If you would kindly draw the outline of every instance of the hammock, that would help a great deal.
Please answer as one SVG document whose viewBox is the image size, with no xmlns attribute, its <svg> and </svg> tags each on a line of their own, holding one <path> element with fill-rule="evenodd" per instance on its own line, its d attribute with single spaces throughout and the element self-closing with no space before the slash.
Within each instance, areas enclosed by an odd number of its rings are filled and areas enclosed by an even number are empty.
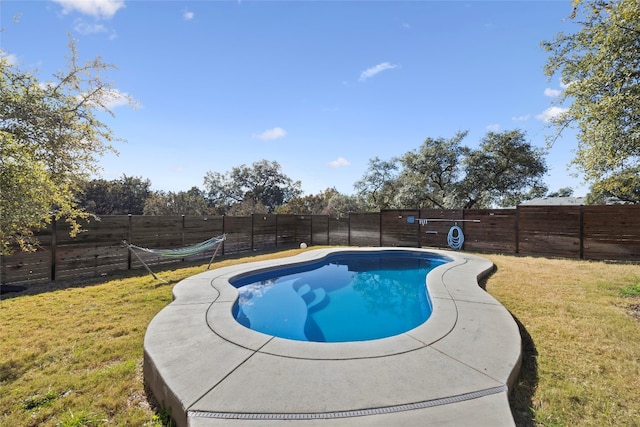
<svg viewBox="0 0 640 427">
<path fill-rule="evenodd" d="M 154 278 L 159 279 L 151 270 L 138 254 L 136 250 L 159 256 L 174 258 L 183 258 L 199 254 L 207 251 L 215 247 L 215 250 L 206 269 L 209 269 L 212 262 L 218 252 L 222 242 L 226 240 L 226 234 L 212 238 L 200 243 L 189 246 L 172 249 L 154 249 L 146 248 L 131 244 L 124 240 L 123 243 L 136 257 L 144 266 Z"/>
</svg>

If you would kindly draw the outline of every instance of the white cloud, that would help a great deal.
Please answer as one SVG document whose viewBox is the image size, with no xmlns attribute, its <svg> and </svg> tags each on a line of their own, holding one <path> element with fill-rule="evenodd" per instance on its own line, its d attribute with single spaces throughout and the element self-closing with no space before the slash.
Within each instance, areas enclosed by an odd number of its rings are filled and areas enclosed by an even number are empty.
<svg viewBox="0 0 640 427">
<path fill-rule="evenodd" d="M 8 65 L 15 65 L 18 63 L 18 59 L 16 55 L 14 54 L 10 54 L 0 50 L 0 59 L 6 61 Z"/>
<path fill-rule="evenodd" d="M 542 113 L 536 116 L 537 119 L 547 122 L 553 122 L 557 118 L 564 113 L 569 109 L 560 107 L 554 106 L 547 109 Z"/>
<path fill-rule="evenodd" d="M 189 21 L 193 19 L 195 16 L 194 12 L 189 11 L 185 11 L 183 14 L 183 18 L 185 21 Z"/>
<path fill-rule="evenodd" d="M 512 117 L 512 121 L 522 122 L 523 121 L 528 121 L 530 117 L 530 115 L 529 114 L 525 114 L 527 115 L 517 116 Z"/>
<path fill-rule="evenodd" d="M 558 97 L 562 93 L 561 90 L 556 89 L 546 88 L 544 92 L 544 95 L 548 97 Z"/>
<path fill-rule="evenodd" d="M 386 70 L 393 69 L 398 67 L 397 65 L 391 64 L 388 62 L 384 62 L 369 68 L 361 73 L 359 81 L 363 81 L 376 75 Z"/>
<path fill-rule="evenodd" d="M 486 126 L 486 129 L 490 131 L 495 132 L 499 131 L 500 127 L 500 125 L 498 124 L 491 124 Z"/>
<path fill-rule="evenodd" d="M 258 139 L 265 140 L 274 140 L 282 138 L 286 136 L 287 132 L 283 129 L 279 127 L 274 127 L 276 128 L 266 130 L 260 134 L 254 134 L 253 136 Z"/>
<path fill-rule="evenodd" d="M 111 89 L 101 94 L 100 101 L 101 105 L 108 110 L 112 110 L 118 107 L 128 105 L 132 105 L 133 109 L 137 107 L 136 101 L 128 94 L 120 91 L 116 89 Z"/>
<path fill-rule="evenodd" d="M 127 105 L 131 102 L 131 98 L 129 94 L 119 91 L 115 89 L 111 89 L 109 92 L 104 95 L 103 101 L 108 109 L 113 109 L 122 106 Z"/>
<path fill-rule="evenodd" d="M 114 16 L 117 11 L 125 6 L 124 0 L 52 0 L 62 6 L 64 15 L 75 11 L 98 18 L 108 19 Z"/>
<path fill-rule="evenodd" d="M 332 161 L 327 164 L 331 168 L 337 168 L 345 166 L 349 166 L 351 164 L 348 160 L 343 157 L 338 157 L 337 159 Z"/>
<path fill-rule="evenodd" d="M 564 89 L 568 88 L 573 82 L 567 82 L 561 81 L 560 84 L 560 86 Z"/>
<path fill-rule="evenodd" d="M 88 23 L 81 20 L 77 20 L 74 26 L 75 31 L 81 34 L 86 35 L 91 34 L 104 33 L 108 31 L 108 29 L 104 25 L 96 23 Z"/>
</svg>

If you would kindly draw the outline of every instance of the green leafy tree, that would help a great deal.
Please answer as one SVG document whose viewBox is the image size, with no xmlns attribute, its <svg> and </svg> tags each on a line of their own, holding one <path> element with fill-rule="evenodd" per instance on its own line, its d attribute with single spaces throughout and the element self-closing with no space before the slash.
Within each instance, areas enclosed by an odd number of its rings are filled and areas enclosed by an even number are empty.
<svg viewBox="0 0 640 427">
<path fill-rule="evenodd" d="M 97 179 L 87 182 L 77 196 L 79 205 L 88 212 L 98 215 L 124 215 L 128 214 L 137 215 L 143 215 L 146 200 L 151 194 L 151 182 L 147 179 L 145 180 L 140 177 L 131 177 L 124 175 L 119 179 L 110 181 L 102 179 Z"/>
<path fill-rule="evenodd" d="M 542 179 L 548 170 L 544 158 L 545 152 L 532 146 L 525 138 L 525 133 L 519 130 L 499 132 L 488 132 L 481 142 L 479 148 L 475 150 L 465 149 L 466 153 L 463 163 L 465 171 L 464 178 L 456 185 L 457 199 L 457 206 L 467 209 L 489 207 L 495 205 L 503 207 L 514 206 L 525 200 L 543 196 L 548 190 Z"/>
<path fill-rule="evenodd" d="M 196 187 L 192 187 L 189 191 L 171 192 L 165 192 L 161 191 L 152 193 L 145 201 L 144 208 L 144 215 L 192 215 L 203 216 L 211 214 L 212 210 L 208 206 L 204 193 Z"/>
<path fill-rule="evenodd" d="M 633 181 L 631 187 L 639 187 L 640 175 L 628 175 L 640 165 L 640 56 L 638 52 L 640 44 L 640 18 L 638 0 L 575 0 L 571 20 L 579 25 L 579 31 L 572 33 L 558 33 L 553 40 L 541 43 L 550 54 L 545 67 L 545 73 L 550 76 L 558 74 L 567 86 L 557 102 L 561 105 L 566 102 L 570 103 L 567 110 L 553 121 L 559 133 L 567 127 L 577 127 L 578 145 L 573 163 L 584 173 L 585 179 L 593 184 L 599 191 L 615 193 L 621 182 Z M 625 197 L 636 203 L 640 201 L 634 192 L 624 191 Z"/>
<path fill-rule="evenodd" d="M 260 202 L 256 202 L 251 199 L 246 199 L 241 202 L 233 204 L 228 210 L 225 214 L 232 216 L 249 216 L 252 214 L 261 214 L 270 213 L 268 208 Z"/>
<path fill-rule="evenodd" d="M 124 175 L 116 181 L 114 190 L 116 201 L 115 208 L 113 214 L 119 215 L 126 214 L 139 215 L 143 214 L 146 199 L 151 195 L 151 184 L 150 180 L 139 177 L 131 177 Z"/>
<path fill-rule="evenodd" d="M 347 217 L 350 212 L 359 212 L 366 211 L 365 205 L 362 199 L 354 195 L 348 195 L 337 192 L 330 197 L 325 208 L 323 209 L 322 214 L 328 215 L 332 217 L 339 218 Z"/>
<path fill-rule="evenodd" d="M 638 178 L 640 175 L 640 166 L 637 166 L 624 169 L 613 175 L 607 177 L 592 184 L 586 202 L 588 204 L 626 203 L 633 204 L 640 202 L 640 182 Z"/>
<path fill-rule="evenodd" d="M 362 210 L 366 210 L 362 205 L 356 196 L 349 196 L 341 193 L 333 187 L 326 189 L 320 193 L 311 195 L 294 197 L 287 203 L 277 208 L 274 213 L 285 214 L 329 215 L 335 217 L 344 217 L 350 212 Z"/>
<path fill-rule="evenodd" d="M 300 182 L 292 180 L 282 172 L 279 162 L 262 160 L 254 163 L 250 167 L 243 165 L 234 168 L 229 172 L 223 174 L 218 172 L 207 172 L 204 181 L 205 189 L 209 203 L 219 213 L 227 213 L 234 204 L 242 203 L 248 208 L 264 206 L 268 212 L 273 212 L 275 208 L 286 203 L 302 193 Z"/>
<path fill-rule="evenodd" d="M 573 195 L 574 191 L 571 187 L 563 187 L 558 190 L 553 192 L 549 192 L 546 197 L 570 197 Z"/>
<path fill-rule="evenodd" d="M 83 209 L 96 215 L 108 215 L 114 211 L 114 205 L 115 201 L 113 195 L 113 182 L 102 179 L 93 179 L 93 180 L 86 182 L 79 191 L 77 197 L 78 203 Z"/>
<path fill-rule="evenodd" d="M 398 182 L 397 181 L 399 165 L 398 164 L 398 159 L 382 160 L 377 156 L 369 160 L 369 166 L 363 177 L 353 185 L 360 199 L 362 200 L 366 210 L 376 210 L 394 208 Z"/>
<path fill-rule="evenodd" d="M 316 214 L 322 214 L 325 209 L 328 205 L 330 198 L 339 192 L 334 188 L 329 188 L 322 192 L 317 194 L 295 197 L 290 200 L 284 205 L 279 206 L 275 211 L 275 213 L 284 214 L 303 214 L 307 215 Z"/>
<path fill-rule="evenodd" d="M 34 154 L 15 141 L 11 134 L 0 130 L 0 234 L 1 242 L 0 253 L 5 254 L 11 253 L 16 245 L 26 251 L 33 249 L 37 242 L 33 237 L 33 230 L 42 227 L 43 223 L 49 220 L 51 211 L 51 200 L 47 195 L 55 193 L 55 187 L 49 178 L 47 169 L 44 163 L 35 159 Z"/>
<path fill-rule="evenodd" d="M 434 208 L 445 209 L 464 208 L 468 209 L 515 205 L 523 200 L 544 195 L 547 189 L 542 180 L 547 170 L 544 151 L 535 148 L 525 140 L 525 134 L 519 130 L 499 132 L 490 132 L 484 137 L 477 150 L 461 145 L 467 132 L 459 132 L 451 138 L 429 138 L 416 150 L 410 151 L 397 160 L 385 162 L 375 157 L 370 163 L 370 168 L 356 187 L 360 190 L 359 196 L 367 200 L 369 205 L 379 208 Z M 390 173 L 397 168 L 401 169 L 398 174 Z"/>
<path fill-rule="evenodd" d="M 402 170 L 399 176 L 399 182 L 396 199 L 398 207 L 438 208 L 443 209 L 455 206 L 455 188 L 462 172 L 461 170 L 462 160 L 465 150 L 461 144 L 463 139 L 467 136 L 467 132 L 459 132 L 450 139 L 440 138 L 427 138 L 418 149 L 407 153 L 401 157 Z"/>
<path fill-rule="evenodd" d="M 88 214 L 77 206 L 75 196 L 81 184 L 98 171 L 97 158 L 108 151 L 114 151 L 110 144 L 115 139 L 110 129 L 98 119 L 98 112 L 112 113 L 108 107 L 116 95 L 132 105 L 133 101 L 127 96 L 119 94 L 100 77 L 104 72 L 114 67 L 103 62 L 99 57 L 85 63 L 79 63 L 75 42 L 71 39 L 67 70 L 55 73 L 51 81 L 41 82 L 34 74 L 24 71 L 0 56 L 0 151 L 2 155 L 0 177 L 0 228 L 1 250 L 6 254 L 18 247 L 24 250 L 33 250 L 37 242 L 33 236 L 34 229 L 45 227 L 52 217 L 63 218 L 70 224 L 72 236 L 80 230 L 79 218 L 88 218 Z"/>
</svg>

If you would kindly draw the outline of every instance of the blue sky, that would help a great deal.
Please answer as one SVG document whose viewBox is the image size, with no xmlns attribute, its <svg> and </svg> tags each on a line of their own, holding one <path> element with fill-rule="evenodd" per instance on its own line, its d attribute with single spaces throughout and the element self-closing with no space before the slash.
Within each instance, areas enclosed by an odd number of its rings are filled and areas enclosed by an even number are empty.
<svg viewBox="0 0 640 427">
<path fill-rule="evenodd" d="M 377 156 L 386 160 L 418 148 L 427 137 L 452 137 L 458 130 L 470 131 L 463 143 L 474 148 L 488 131 L 523 129 L 532 144 L 545 148 L 545 136 L 553 133 L 545 119 L 561 108 L 553 103 L 562 88 L 559 78 L 548 79 L 542 72 L 547 55 L 539 44 L 561 31 L 572 32 L 577 28 L 568 18 L 572 10 L 571 1 L 204 1 L 76 0 L 1 1 L 1 53 L 27 70 L 37 69 L 40 80 L 49 80 L 54 72 L 64 68 L 69 32 L 76 40 L 80 59 L 88 60 L 98 56 L 119 68 L 106 76 L 119 91 L 137 99 L 138 108 L 114 105 L 115 118 L 105 117 L 105 122 L 124 143 L 114 143 L 120 154 L 101 157 L 102 178 L 113 180 L 125 174 L 151 180 L 153 190 L 178 191 L 201 187 L 207 171 L 225 172 L 263 159 L 279 162 L 285 175 L 300 181 L 306 194 L 314 194 L 331 187 L 353 195 L 353 184 L 365 174 L 369 160 Z M 576 146 L 575 133 L 567 132 L 553 145 L 546 159 L 551 173 L 545 178 L 550 191 L 572 186 L 577 196 L 586 194 L 587 186 L 567 168 Z"/>
</svg>

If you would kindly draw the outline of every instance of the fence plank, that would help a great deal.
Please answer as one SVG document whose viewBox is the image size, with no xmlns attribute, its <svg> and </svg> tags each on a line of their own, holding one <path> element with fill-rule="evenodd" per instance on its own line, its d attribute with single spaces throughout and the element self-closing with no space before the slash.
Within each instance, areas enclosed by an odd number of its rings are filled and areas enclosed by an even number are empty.
<svg viewBox="0 0 640 427">
<path fill-rule="evenodd" d="M 612 206 L 585 206 L 583 231 L 584 239 L 584 256 L 588 259 L 640 259 L 640 205 L 616 205 Z"/>
<path fill-rule="evenodd" d="M 298 246 L 302 243 L 310 244 L 312 239 L 312 215 L 297 215 L 295 219 L 295 235 L 293 243 Z"/>
<path fill-rule="evenodd" d="M 419 210 L 386 210 L 381 212 L 381 237 L 380 242 L 381 246 L 388 246 L 419 247 L 421 244 L 420 230 L 419 221 L 414 220 L 419 218 Z"/>
<path fill-rule="evenodd" d="M 252 249 L 252 224 L 253 220 L 251 216 L 245 217 L 229 217 L 225 216 L 224 221 L 224 225 L 226 237 L 225 246 L 225 253 L 240 253 L 254 250 Z"/>
<path fill-rule="evenodd" d="M 464 211 L 464 218 L 467 220 L 477 220 L 480 222 L 467 222 L 463 223 L 463 229 L 465 237 L 464 249 L 472 251 L 506 253 L 516 253 L 516 216 L 517 212 L 516 209 L 474 209 Z"/>
<path fill-rule="evenodd" d="M 98 276 L 110 274 L 128 269 L 128 255 L 126 247 L 122 246 L 122 241 L 128 238 L 129 232 L 129 216 L 117 216 L 104 216 L 98 219 L 93 219 L 82 223 L 82 232 L 74 238 L 70 237 L 68 224 L 59 221 L 56 228 L 56 239 L 57 245 L 56 249 L 55 280 L 64 280 Z"/>
<path fill-rule="evenodd" d="M 277 243 L 277 216 L 272 214 L 253 214 L 253 249 L 258 250 L 263 250 L 275 247 Z"/>
<path fill-rule="evenodd" d="M 168 249 L 195 244 L 226 232 L 227 238 L 222 247 L 223 255 L 282 247 L 296 247 L 302 242 L 315 245 L 432 247 L 447 248 L 447 233 L 456 220 L 479 220 L 479 222 L 459 222 L 465 233 L 464 250 L 554 256 L 573 258 L 627 260 L 640 260 L 640 205 L 616 205 L 612 206 L 521 206 L 517 209 L 455 210 L 388 210 L 377 213 L 352 213 L 348 218 L 336 218 L 323 215 L 291 215 L 257 214 L 245 217 L 211 216 L 106 216 L 83 224 L 84 231 L 74 238 L 69 237 L 69 225 L 62 221 L 57 222 L 54 236 L 52 226 L 36 232 L 42 245 L 33 253 L 18 253 L 2 257 L 1 278 L 2 284 L 32 284 L 49 282 L 54 260 L 56 280 L 67 280 L 108 274 L 142 266 L 121 243 L 125 239 L 139 246 Z M 182 260 L 146 254 L 140 254 L 152 268 L 176 263 Z M 184 260 L 208 259 L 211 254 L 205 253 Z M 419 219 L 447 219 L 452 221 L 423 221 Z M 50 250 L 55 242 L 55 251 Z"/>
<path fill-rule="evenodd" d="M 329 226 L 330 217 L 327 215 L 312 215 L 311 220 L 311 236 L 310 245 L 329 245 L 329 235 L 330 231 Z"/>
<path fill-rule="evenodd" d="M 337 218 L 329 217 L 329 233 L 328 244 L 335 246 L 349 246 L 349 239 L 350 217 L 344 218 Z"/>
<path fill-rule="evenodd" d="M 560 256 L 558 257 L 580 258 L 581 212 L 581 206 L 520 206 L 519 210 L 519 252 L 523 254 Z"/>
<path fill-rule="evenodd" d="M 350 216 L 349 243 L 352 246 L 380 246 L 380 231 L 381 213 L 352 213 Z"/>
</svg>

